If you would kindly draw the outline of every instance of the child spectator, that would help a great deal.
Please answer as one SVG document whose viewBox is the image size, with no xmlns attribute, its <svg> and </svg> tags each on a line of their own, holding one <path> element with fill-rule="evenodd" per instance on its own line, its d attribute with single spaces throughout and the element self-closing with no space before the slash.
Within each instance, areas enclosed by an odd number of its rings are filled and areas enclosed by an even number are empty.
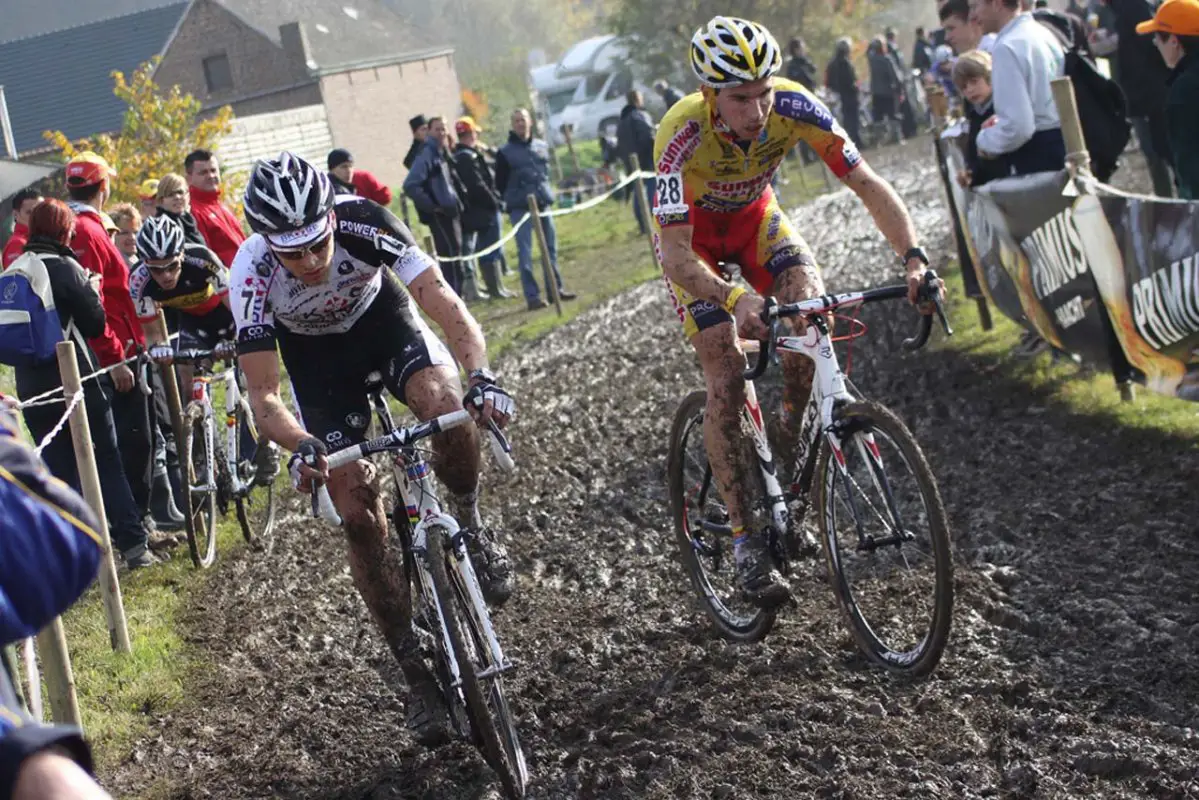
<svg viewBox="0 0 1199 800">
<path fill-rule="evenodd" d="M 963 97 L 964 115 L 969 124 L 969 134 L 965 154 L 967 169 L 956 177 L 963 186 L 975 187 L 1007 175 L 1006 162 L 1003 158 L 985 159 L 980 158 L 975 139 L 988 118 L 993 117 L 991 74 L 991 55 L 983 51 L 972 50 L 959 57 L 954 64 L 952 74 L 954 85 Z"/>
</svg>

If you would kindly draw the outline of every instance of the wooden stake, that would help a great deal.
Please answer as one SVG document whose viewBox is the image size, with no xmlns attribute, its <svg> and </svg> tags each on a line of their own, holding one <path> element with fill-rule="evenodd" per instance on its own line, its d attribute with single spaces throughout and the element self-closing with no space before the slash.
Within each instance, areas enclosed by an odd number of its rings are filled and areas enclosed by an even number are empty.
<svg viewBox="0 0 1199 800">
<path fill-rule="evenodd" d="M 60 724 L 68 724 L 82 727 L 82 723 L 64 628 L 60 617 L 56 617 L 37 637 L 38 651 L 45 668 L 43 671 L 47 686 L 52 713 L 53 721 Z M 73 351 L 73 344 L 65 342 Z"/>
<path fill-rule="evenodd" d="M 640 202 L 648 233 L 652 263 L 657 264 L 657 252 L 654 241 L 655 237 L 651 212 L 644 183 L 641 178 L 636 178 L 635 183 L 637 195 Z M 634 174 L 639 173 L 641 169 L 638 156 L 634 153 L 631 157 Z"/>
<path fill-rule="evenodd" d="M 1071 80 L 1068 76 L 1052 79 L 1051 84 L 1054 101 L 1059 113 L 1061 128 L 1067 151 L 1067 164 L 1072 174 L 1080 171 L 1089 173 L 1090 162 Z"/>
<path fill-rule="evenodd" d="M 160 367 L 172 427 L 174 431 L 180 466 L 180 490 L 182 497 L 177 498 L 177 504 L 185 518 L 185 525 L 190 526 L 195 524 L 195 516 L 192 512 L 190 489 L 192 479 L 189 453 L 185 453 L 187 432 L 184 425 L 183 404 L 178 380 L 174 364 L 167 364 Z M 155 324 L 160 342 L 170 343 L 169 333 L 163 309 L 159 307 Z"/>
<path fill-rule="evenodd" d="M 570 155 L 574 170 L 574 174 L 578 174 L 582 172 L 578 156 L 573 146 L 572 131 L 574 126 L 570 124 L 563 125 L 563 132 L 566 144 Z"/>
<path fill-rule="evenodd" d="M 79 402 L 71 413 L 69 423 L 83 496 L 98 518 L 103 551 L 99 572 L 99 578 L 112 649 L 117 652 L 126 653 L 131 651 L 130 642 L 101 489 L 85 402 Z M 65 397 L 68 401 L 82 388 L 74 344 L 70 342 L 58 342 L 56 351 Z"/>
<path fill-rule="evenodd" d="M 535 195 L 529 193 L 527 197 L 530 215 L 540 250 L 543 267 L 543 273 L 546 286 L 546 293 L 551 299 L 556 309 L 558 316 L 562 316 L 561 301 L 558 292 L 558 286 L 553 272 L 544 229 Z"/>
</svg>

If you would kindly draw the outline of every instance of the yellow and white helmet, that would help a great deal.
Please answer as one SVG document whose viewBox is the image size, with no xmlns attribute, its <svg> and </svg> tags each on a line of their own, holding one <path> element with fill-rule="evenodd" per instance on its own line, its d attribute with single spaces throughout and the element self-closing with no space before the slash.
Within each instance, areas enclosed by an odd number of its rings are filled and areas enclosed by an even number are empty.
<svg viewBox="0 0 1199 800">
<path fill-rule="evenodd" d="M 713 18 L 706 26 L 696 31 L 691 42 L 691 66 L 698 80 L 705 85 L 715 88 L 726 88 L 766 78 L 778 72 L 782 64 L 781 51 L 775 38 L 760 24 L 739 18 L 719 16 Z"/>
</svg>

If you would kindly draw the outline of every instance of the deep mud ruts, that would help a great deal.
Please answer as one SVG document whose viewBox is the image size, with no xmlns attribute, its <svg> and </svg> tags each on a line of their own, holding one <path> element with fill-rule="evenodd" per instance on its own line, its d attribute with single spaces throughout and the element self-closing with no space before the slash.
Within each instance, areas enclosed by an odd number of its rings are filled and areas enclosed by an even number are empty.
<svg viewBox="0 0 1199 800">
<path fill-rule="evenodd" d="M 520 668 L 511 684 L 532 766 L 534 798 L 1199 797 L 1199 476 L 1196 443 L 1116 429 L 1104 420 L 1075 415 L 965 354 L 941 349 L 902 354 L 897 341 L 909 332 L 912 312 L 900 304 L 863 315 L 872 331 L 854 347 L 853 377 L 860 389 L 898 411 L 925 446 L 950 514 L 958 562 L 955 626 L 946 657 L 931 679 L 909 684 L 886 676 L 858 656 L 823 581 L 798 581 L 800 603 L 759 646 L 734 646 L 714 637 L 679 568 L 665 499 L 666 441 L 674 405 L 701 380 L 660 284 L 652 282 L 603 305 L 498 365 L 521 405 L 514 436 L 520 470 L 511 480 L 489 477 L 485 514 L 506 532 L 519 570 L 519 592 L 497 618 L 498 629 Z M 273 553 L 223 556 L 207 596 L 189 611 L 188 638 L 216 664 L 191 691 L 200 701 L 194 710 L 154 720 L 154 731 L 106 781 L 121 795 L 166 783 L 172 797 L 492 798 L 496 785 L 480 758 L 463 745 L 425 753 L 402 730 L 403 713 L 388 655 L 351 584 L 339 534 L 294 515 L 280 527 Z M 843 191 L 796 211 L 799 225 L 819 252 L 830 288 L 844 289 L 899 277 L 893 258 L 855 198 Z M 880 168 L 912 206 L 918 227 L 934 252 L 948 253 L 946 218 L 926 145 L 883 158 Z"/>
</svg>

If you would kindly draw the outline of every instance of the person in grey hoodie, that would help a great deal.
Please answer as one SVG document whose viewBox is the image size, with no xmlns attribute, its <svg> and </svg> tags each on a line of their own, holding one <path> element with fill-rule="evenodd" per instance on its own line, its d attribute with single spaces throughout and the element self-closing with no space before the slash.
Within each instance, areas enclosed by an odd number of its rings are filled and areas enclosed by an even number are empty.
<svg viewBox="0 0 1199 800">
<path fill-rule="evenodd" d="M 448 135 L 445 118 L 438 116 L 429 119 L 429 133 L 403 183 L 404 192 L 411 198 L 418 211 L 419 219 L 430 228 L 437 256 L 444 259 L 456 259 L 461 257 L 463 250 L 461 215 L 464 208 L 461 198 L 464 193 L 452 163 L 452 158 L 447 147 Z M 463 295 L 463 263 L 459 260 L 439 262 L 447 284 L 459 295 Z"/>
<path fill-rule="evenodd" d="M 529 210 L 528 196 L 533 194 L 540 209 L 548 209 L 555 200 L 549 177 L 549 150 L 546 142 L 533 136 L 531 117 L 527 109 L 520 108 L 512 113 L 509 141 L 498 150 L 495 167 L 496 186 L 504 199 L 512 224 L 516 225 Z M 543 308 L 547 305 L 540 297 L 540 289 L 533 271 L 532 254 L 532 220 L 518 229 L 516 236 L 520 276 L 524 295 L 529 311 Z M 552 217 L 544 217 L 542 222 L 559 298 L 563 300 L 573 300 L 577 295 L 564 289 L 557 262 L 556 232 Z"/>
</svg>

